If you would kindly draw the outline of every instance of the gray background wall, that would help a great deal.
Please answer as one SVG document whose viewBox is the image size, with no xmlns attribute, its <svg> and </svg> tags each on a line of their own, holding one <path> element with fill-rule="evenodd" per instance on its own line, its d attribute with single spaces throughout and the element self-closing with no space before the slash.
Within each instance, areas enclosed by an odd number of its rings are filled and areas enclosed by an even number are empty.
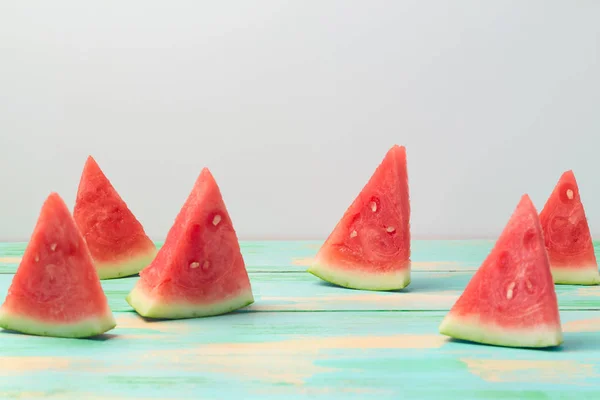
<svg viewBox="0 0 600 400">
<path fill-rule="evenodd" d="M 58 191 L 72 207 L 81 169 L 88 153 L 93 155 L 154 239 L 163 239 L 202 166 L 209 166 L 217 178 L 241 238 L 325 238 L 393 142 L 407 145 L 411 186 L 413 235 L 418 238 L 495 237 L 504 225 L 522 193 L 528 192 L 540 209 L 562 172 L 572 167 L 577 175 L 593 232 L 600 236 L 600 189 L 598 149 L 600 142 L 600 2 L 590 1 L 221 1 L 141 1 L 37 2 L 2 1 L 0 7 L 0 240 L 23 240 L 29 237 L 42 203 L 49 191 Z"/>
</svg>

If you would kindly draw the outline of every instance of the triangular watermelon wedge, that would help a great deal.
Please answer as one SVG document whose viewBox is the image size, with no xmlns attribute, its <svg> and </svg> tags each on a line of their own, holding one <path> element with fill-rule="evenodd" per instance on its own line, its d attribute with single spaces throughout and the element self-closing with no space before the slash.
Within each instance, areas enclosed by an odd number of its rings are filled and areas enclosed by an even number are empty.
<svg viewBox="0 0 600 400">
<path fill-rule="evenodd" d="M 494 345 L 514 347 L 549 347 L 559 345 L 563 341 L 557 298 L 537 212 L 529 197 L 524 195 L 491 252 L 474 275 L 463 292 L 441 324 L 440 332 L 453 338 Z"/>
<path fill-rule="evenodd" d="M 362 190 L 346 211 L 318 252 L 308 272 L 324 280 L 342 287 L 367 290 L 391 290 L 402 289 L 410 283 L 411 264 L 410 259 L 410 208 L 406 153 L 406 147 L 395 145 L 386 154 L 384 158 Z"/>
<path fill-rule="evenodd" d="M 116 324 L 84 241 L 66 205 L 58 194 L 52 192 L 44 203 L 36 225 L 17 271 L 13 279 L 5 301 L 0 310 L 0 326 L 7 329 L 35 335 L 78 338 L 98 335 L 113 329 Z"/>
<path fill-rule="evenodd" d="M 93 157 L 89 156 L 84 166 L 79 185 L 73 215 L 79 229 L 82 233 L 93 258 L 100 279 L 108 279 L 134 275 L 150 263 L 157 253 L 156 246 L 146 234 L 141 224 L 130 210 L 98 165 Z"/>
<path fill-rule="evenodd" d="M 549 257 L 552 275 L 555 283 L 562 284 L 596 285 L 600 283 L 600 276 L 591 235 L 583 205 L 581 201 L 579 188 L 573 172 L 570 170 L 563 173 L 546 203 L 540 214 L 540 219 L 545 238 L 545 243 Z"/>
<path fill-rule="evenodd" d="M 170 319 L 213 316 L 237 310 L 254 302 L 252 290 L 239 245 L 238 239 L 218 186 L 209 170 L 205 167 L 201 173 L 169 232 L 164 244 L 151 264 L 140 272 L 140 278 L 127 298 L 128 303 L 143 317 Z"/>
</svg>

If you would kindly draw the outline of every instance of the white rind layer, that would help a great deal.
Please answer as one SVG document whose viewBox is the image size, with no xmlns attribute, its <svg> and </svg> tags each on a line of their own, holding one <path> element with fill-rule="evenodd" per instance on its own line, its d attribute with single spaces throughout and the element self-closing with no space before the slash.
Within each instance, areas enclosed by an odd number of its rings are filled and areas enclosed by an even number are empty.
<svg viewBox="0 0 600 400">
<path fill-rule="evenodd" d="M 116 322 L 112 313 L 109 309 L 105 315 L 81 320 L 75 323 L 50 323 L 44 322 L 21 315 L 17 315 L 2 308 L 0 311 L 0 327 L 6 329 L 28 334 L 42 336 L 73 338 L 81 338 L 99 335 L 115 328 Z"/>
<path fill-rule="evenodd" d="M 563 341 L 563 336 L 560 324 L 554 326 L 538 325 L 520 329 L 516 328 L 504 328 L 490 322 L 482 322 L 476 317 L 459 317 L 448 314 L 442 322 L 439 328 L 440 333 L 457 339 L 499 346 L 533 348 L 552 347 L 560 345 Z"/>
<path fill-rule="evenodd" d="M 137 274 L 144 268 L 152 262 L 157 253 L 157 249 L 154 249 L 135 257 L 127 259 L 121 262 L 115 263 L 103 263 L 95 261 L 94 264 L 100 280 L 112 279 L 129 276 Z"/>
<path fill-rule="evenodd" d="M 370 273 L 359 267 L 340 267 L 333 264 L 316 260 L 314 264 L 308 269 L 308 272 L 330 283 L 347 288 L 363 290 L 384 291 L 403 289 L 411 283 L 411 268 L 410 261 L 407 261 L 408 264 L 403 269 L 395 271 L 380 273 L 376 272 Z"/>
<path fill-rule="evenodd" d="M 144 317 L 160 319 L 177 319 L 205 317 L 225 314 L 244 307 L 254 303 L 253 294 L 251 288 L 241 293 L 234 297 L 224 301 L 210 304 L 200 304 L 165 302 L 148 296 L 138 281 L 138 283 L 126 298 L 127 302 L 135 309 L 137 313 Z"/>
<path fill-rule="evenodd" d="M 555 265 L 551 265 L 551 271 L 554 283 L 559 284 L 586 285 L 596 285 L 600 284 L 600 273 L 597 264 L 593 263 L 594 264 L 584 265 L 576 267 L 566 267 Z"/>
</svg>

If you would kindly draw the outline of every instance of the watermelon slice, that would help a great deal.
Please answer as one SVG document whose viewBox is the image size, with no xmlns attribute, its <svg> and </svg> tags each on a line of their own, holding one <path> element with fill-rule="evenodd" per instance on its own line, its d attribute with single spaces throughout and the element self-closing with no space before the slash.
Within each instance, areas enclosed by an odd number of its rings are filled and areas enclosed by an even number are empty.
<svg viewBox="0 0 600 400">
<path fill-rule="evenodd" d="M 516 347 L 547 347 L 559 345 L 563 340 L 557 300 L 542 232 L 537 212 L 529 197 L 524 195 L 491 252 L 474 275 L 463 292 L 441 324 L 439 332 L 454 338 L 494 345 Z"/>
<path fill-rule="evenodd" d="M 113 329 L 116 324 L 101 285 L 91 257 L 83 239 L 67 207 L 58 194 L 52 192 L 44 203 L 35 228 L 10 287 L 5 301 L 0 310 L 0 326 L 7 329 L 35 335 L 78 338 L 98 335 Z"/>
<path fill-rule="evenodd" d="M 178 215 L 154 261 L 146 268 L 140 272 L 140 278 L 127 298 L 128 303 L 143 317 L 171 319 L 201 317 L 217 315 L 233 311 L 253 303 L 254 299 L 250 283 L 235 231 L 218 186 L 209 170 L 204 168 L 195 183 L 193 189 Z"/>
<path fill-rule="evenodd" d="M 600 274 L 595 254 L 590 231 L 584 209 L 580 197 L 580 191 L 573 172 L 569 170 L 563 173 L 540 214 L 540 219 L 545 239 L 545 243 L 549 257 L 552 275 L 555 283 L 560 284 L 570 284 L 595 285 L 600 283 Z"/>
<path fill-rule="evenodd" d="M 410 258 L 410 209 L 406 153 L 405 147 L 395 145 L 388 152 L 360 193 L 346 211 L 318 252 L 308 272 L 324 280 L 339 286 L 356 289 L 371 290 L 393 290 L 405 288 L 410 282 L 411 263 Z"/>
<path fill-rule="evenodd" d="M 108 279 L 134 275 L 150 263 L 157 253 L 156 246 L 146 234 L 142 226 L 119 195 L 91 155 L 86 161 L 80 181 L 73 215 L 79 229 L 82 233 L 93 258 L 100 279 Z"/>
</svg>

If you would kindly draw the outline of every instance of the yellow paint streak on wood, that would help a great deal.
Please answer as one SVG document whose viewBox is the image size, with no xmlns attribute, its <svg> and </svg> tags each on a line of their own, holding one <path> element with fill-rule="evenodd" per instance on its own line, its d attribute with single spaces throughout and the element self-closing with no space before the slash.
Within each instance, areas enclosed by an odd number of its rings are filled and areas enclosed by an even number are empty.
<svg viewBox="0 0 600 400">
<path fill-rule="evenodd" d="M 454 270 L 462 268 L 460 263 L 454 262 L 439 261 L 429 262 L 414 262 L 414 260 L 411 264 L 411 268 L 418 271 L 441 270 L 445 270 L 450 269 Z M 314 258 L 310 257 L 305 258 L 296 258 L 292 260 L 292 265 L 307 267 L 313 264 Z"/>
<path fill-rule="evenodd" d="M 77 392 L 59 393 L 51 393 L 33 391 L 29 392 L 15 391 L 9 391 L 5 392 L 0 392 L 0 398 L 5 399 L 5 398 L 16 399 L 52 399 L 50 400 L 59 399 L 57 400 L 68 399 L 103 400 L 108 398 L 111 400 L 149 400 L 151 399 L 156 400 L 156 398 L 138 397 L 126 397 L 110 395 L 109 397 L 99 395 L 92 393 Z M 167 398 L 161 398 L 161 400 L 171 400 Z"/>
<path fill-rule="evenodd" d="M 0 375 L 5 374 L 19 374 L 36 372 L 57 371 L 64 371 L 68 372 L 73 370 L 100 373 L 109 373 L 114 371 L 114 368 L 110 368 L 100 363 L 90 359 L 80 358 L 73 358 L 61 356 L 50 357 L 48 356 L 41 357 L 31 356 L 12 356 L 8 357 L 0 357 Z"/>
<path fill-rule="evenodd" d="M 25 357 L 19 356 L 4 356 L 0 358 L 0 374 L 20 374 L 30 372 L 51 370 L 64 369 L 68 369 L 71 364 L 69 359 L 62 357 L 41 357 L 29 356 Z"/>
<path fill-rule="evenodd" d="M 272 383 L 282 383 L 296 385 L 302 385 L 306 379 L 319 373 L 333 371 L 333 369 L 314 365 L 312 356 L 304 354 L 296 354 L 292 356 L 285 354 L 276 354 L 272 350 L 262 354 L 256 351 L 249 351 L 238 353 L 224 350 L 216 353 L 206 353 L 204 349 L 175 350 L 151 352 L 141 357 L 140 362 L 147 367 L 151 363 L 153 369 L 166 367 L 171 370 L 175 369 L 199 374 L 208 373 L 218 373 L 229 376 L 233 379 L 257 380 Z"/>
<path fill-rule="evenodd" d="M 315 249 L 319 249 L 323 246 L 322 245 L 321 243 L 309 243 L 304 245 L 305 248 Z"/>
<path fill-rule="evenodd" d="M 170 337 L 172 341 L 173 336 L 157 334 L 147 335 L 149 334 L 119 334 L 114 338 L 110 340 L 153 340 L 151 341 L 158 340 L 169 339 Z"/>
<path fill-rule="evenodd" d="M 311 265 L 314 259 L 314 258 L 309 257 L 307 258 L 296 258 L 292 260 L 292 265 L 301 266 L 307 267 Z"/>
<path fill-rule="evenodd" d="M 589 319 L 577 320 L 567 322 L 562 324 L 564 332 L 595 332 L 600 331 L 600 318 L 593 318 Z"/>
<path fill-rule="evenodd" d="M 461 265 L 456 262 L 437 261 L 431 262 L 416 262 L 412 261 L 411 264 L 411 269 L 416 270 L 422 271 L 437 270 L 456 269 L 460 269 Z"/>
<path fill-rule="evenodd" d="M 306 356 L 290 357 L 284 357 L 269 355 L 255 355 L 251 357 L 247 355 L 229 355 L 225 357 L 219 356 L 210 356 L 201 359 L 210 366 L 210 371 L 221 373 L 225 375 L 235 375 L 241 378 L 247 378 L 264 381 L 272 383 L 283 383 L 295 385 L 303 385 L 307 379 L 319 373 L 333 372 L 332 368 L 316 366 L 311 358 Z"/>
<path fill-rule="evenodd" d="M 439 348 L 445 343 L 445 339 L 439 335 L 407 335 L 400 334 L 385 336 L 349 336 L 292 338 L 274 342 L 218 343 L 202 345 L 197 347 L 178 350 L 161 350 L 148 353 L 139 361 L 148 367 L 150 360 L 162 366 L 166 362 L 173 368 L 182 369 L 199 373 L 214 372 L 235 376 L 245 379 L 258 380 L 273 383 L 283 383 L 302 386 L 308 378 L 320 373 L 331 372 L 335 369 L 315 365 L 315 361 L 321 357 L 327 357 L 326 353 L 330 351 L 343 350 L 362 352 L 371 349 L 420 349 Z"/>
<path fill-rule="evenodd" d="M 256 304 L 252 306 L 252 310 L 275 311 L 294 309 L 301 309 L 305 310 L 320 309 L 325 309 L 331 307 L 331 303 L 346 304 L 350 305 L 359 303 L 365 306 L 379 306 L 388 309 L 395 309 L 401 307 L 411 306 L 417 309 L 426 309 L 432 307 L 447 307 L 454 303 L 460 294 L 456 291 L 441 291 L 437 292 L 431 292 L 381 293 L 363 292 L 359 294 L 345 294 L 314 297 L 298 297 L 264 296 L 262 300 L 276 303 L 281 302 L 283 304 Z M 349 290 L 345 293 L 352 293 Z"/>
<path fill-rule="evenodd" d="M 163 333 L 186 333 L 189 331 L 189 327 L 186 323 L 186 321 L 147 321 L 135 313 L 120 313 L 116 316 L 117 326 L 120 329 L 137 329 L 150 330 Z"/>
<path fill-rule="evenodd" d="M 588 297 L 592 297 L 597 296 L 595 297 L 600 297 L 600 286 L 591 286 L 589 287 L 582 287 L 577 289 L 576 294 L 577 296 Z"/>
<path fill-rule="evenodd" d="M 14 391 L 10 392 L 0 392 L 0 397 L 4 399 L 8 398 L 13 399 L 25 399 L 46 398 L 55 399 L 60 397 L 49 395 L 48 393 L 40 392 L 35 392 Z"/>
<path fill-rule="evenodd" d="M 201 347 L 203 354 L 223 355 L 240 354 L 266 354 L 270 353 L 281 354 L 297 354 L 318 353 L 329 350 L 400 349 L 421 349 L 440 348 L 447 340 L 440 335 L 432 334 L 397 334 L 398 335 L 375 336 L 345 336 L 323 337 L 306 337 L 289 339 L 275 342 L 245 343 L 223 343 L 206 345 Z"/>
<path fill-rule="evenodd" d="M 41 392 L 35 392 L 14 391 L 10 392 L 0 392 L 0 397 L 4 399 L 6 398 L 15 399 L 22 399 L 43 398 L 56 398 L 55 396 L 51 397 L 47 393 Z"/>
<path fill-rule="evenodd" d="M 17 264 L 21 262 L 21 257 L 0 257 L 0 263 L 12 263 Z"/>
<path fill-rule="evenodd" d="M 570 384 L 579 385 L 584 384 L 587 379 L 598 377 L 593 364 L 586 364 L 572 360 L 497 360 L 469 359 L 461 359 L 467 366 L 470 372 L 489 382 L 544 382 L 557 384 Z"/>
<path fill-rule="evenodd" d="M 431 275 L 433 276 L 429 277 L 429 279 L 433 279 L 433 278 L 437 279 L 442 278 L 447 278 L 456 276 L 457 272 L 437 272 L 434 274 Z"/>
<path fill-rule="evenodd" d="M 288 395 L 296 395 L 300 394 L 305 395 L 322 395 L 326 394 L 330 395 L 349 394 L 374 395 L 390 395 L 394 393 L 392 390 L 375 388 L 345 387 L 290 387 L 273 386 L 257 390 L 253 393 L 267 395 L 271 397 L 274 395 L 281 397 Z"/>
</svg>

